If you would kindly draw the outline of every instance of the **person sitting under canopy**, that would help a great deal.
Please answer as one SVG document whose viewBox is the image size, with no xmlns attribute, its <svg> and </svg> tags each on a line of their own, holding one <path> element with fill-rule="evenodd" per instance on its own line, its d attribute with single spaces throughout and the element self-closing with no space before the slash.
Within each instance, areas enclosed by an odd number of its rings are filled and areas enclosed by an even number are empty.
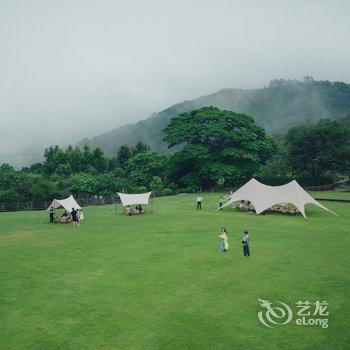
<svg viewBox="0 0 350 350">
<path fill-rule="evenodd" d="M 144 214 L 144 211 L 142 205 L 136 205 L 135 208 L 132 207 L 128 205 L 123 211 L 123 214 L 127 216 L 136 215 Z"/>
<path fill-rule="evenodd" d="M 144 210 L 142 205 L 146 205 L 149 203 L 149 199 L 152 192 L 136 194 L 117 193 L 120 199 L 123 206 L 124 206 L 123 213 L 124 215 L 128 216 L 135 215 L 144 214 Z M 131 206 L 135 206 L 136 207 L 131 207 Z"/>
</svg>

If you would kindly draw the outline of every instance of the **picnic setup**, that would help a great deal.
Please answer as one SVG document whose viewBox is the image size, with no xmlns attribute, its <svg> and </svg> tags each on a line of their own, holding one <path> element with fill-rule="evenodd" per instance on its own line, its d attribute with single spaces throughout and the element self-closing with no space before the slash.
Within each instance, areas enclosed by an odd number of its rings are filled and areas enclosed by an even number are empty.
<svg viewBox="0 0 350 350">
<path fill-rule="evenodd" d="M 143 193 L 135 194 L 122 193 L 118 192 L 117 194 L 121 202 L 123 209 L 122 211 L 123 215 L 128 216 L 140 215 L 145 214 L 146 210 L 144 206 L 149 204 L 150 198 L 152 192 Z M 116 212 L 118 215 L 118 201 L 116 201 Z M 153 209 L 153 204 L 151 201 L 151 213 Z"/>
<path fill-rule="evenodd" d="M 294 180 L 286 184 L 279 186 L 269 186 L 264 184 L 253 178 L 232 194 L 227 197 L 227 202 L 222 207 L 234 204 L 235 202 L 240 201 L 240 204 L 234 207 L 236 211 L 254 211 L 258 214 L 275 213 L 289 214 L 296 215 L 301 214 L 306 220 L 306 204 L 313 204 L 335 215 L 336 214 L 317 201 L 309 194 Z"/>
</svg>

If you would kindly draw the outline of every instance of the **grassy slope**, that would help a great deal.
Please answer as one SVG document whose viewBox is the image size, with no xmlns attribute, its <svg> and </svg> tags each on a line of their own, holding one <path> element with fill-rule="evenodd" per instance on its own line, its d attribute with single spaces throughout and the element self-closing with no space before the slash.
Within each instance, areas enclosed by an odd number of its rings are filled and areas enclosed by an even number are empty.
<svg viewBox="0 0 350 350">
<path fill-rule="evenodd" d="M 113 206 L 91 207 L 85 209 L 86 223 L 75 231 L 70 225 L 53 226 L 45 222 L 39 227 L 43 212 L 0 213 L 0 349 L 7 349 L 209 349 L 345 349 L 350 341 L 348 324 L 349 304 L 349 250 L 350 204 L 323 202 L 338 214 L 339 218 L 314 207 L 309 208 L 308 219 L 278 215 L 259 215 L 233 212 L 228 209 L 223 212 L 213 212 L 217 196 L 206 195 L 204 210 L 200 212 L 194 210 L 194 195 L 160 198 L 153 214 L 136 217 L 116 217 Z M 311 327 L 298 327 L 294 323 L 268 330 L 257 321 L 257 313 L 260 309 L 257 298 L 286 302 L 292 306 L 298 300 L 327 300 L 330 304 L 330 327 L 326 329 Z M 221 226 L 226 226 L 229 232 L 230 253 L 222 254 L 217 253 L 217 234 Z M 250 230 L 252 258 L 248 261 L 242 257 L 240 242 L 243 229 Z"/>
<path fill-rule="evenodd" d="M 336 191 L 313 191 L 309 193 L 316 198 L 333 199 L 341 199 L 350 200 L 350 192 Z"/>
</svg>

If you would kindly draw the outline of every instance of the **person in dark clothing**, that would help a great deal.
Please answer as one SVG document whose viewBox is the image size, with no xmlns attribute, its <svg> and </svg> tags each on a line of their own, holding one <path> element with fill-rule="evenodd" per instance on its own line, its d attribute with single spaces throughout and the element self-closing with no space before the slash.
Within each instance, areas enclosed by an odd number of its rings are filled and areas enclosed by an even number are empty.
<svg viewBox="0 0 350 350">
<path fill-rule="evenodd" d="M 49 217 L 50 223 L 54 223 L 54 209 L 55 208 L 51 207 L 49 213 Z"/>
<path fill-rule="evenodd" d="M 76 210 L 73 208 L 72 207 L 71 215 L 73 223 L 73 226 L 76 227 L 78 223 L 78 215 L 77 210 Z"/>
<path fill-rule="evenodd" d="M 242 240 L 243 254 L 245 257 L 249 257 L 250 256 L 249 241 L 249 236 L 247 231 L 244 231 L 243 239 Z"/>
</svg>

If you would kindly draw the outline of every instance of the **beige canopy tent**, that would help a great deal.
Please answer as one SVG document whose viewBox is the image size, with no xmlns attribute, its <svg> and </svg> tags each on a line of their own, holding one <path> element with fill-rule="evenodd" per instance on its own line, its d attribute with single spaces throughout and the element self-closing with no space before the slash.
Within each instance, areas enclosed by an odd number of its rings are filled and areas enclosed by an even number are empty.
<svg viewBox="0 0 350 350">
<path fill-rule="evenodd" d="M 145 205 L 149 203 L 149 199 L 152 192 L 146 192 L 148 193 L 135 194 L 117 193 L 121 201 L 123 206 L 133 205 L 137 205 L 141 204 Z"/>
<path fill-rule="evenodd" d="M 148 205 L 152 192 L 146 192 L 148 193 L 133 194 L 121 193 L 117 193 L 121 201 L 122 205 L 122 206 L 141 205 Z M 118 214 L 118 204 L 116 201 L 116 214 Z M 153 204 L 151 200 L 151 212 L 153 212 Z"/>
<path fill-rule="evenodd" d="M 54 199 L 50 205 L 47 209 L 48 212 L 51 208 L 56 209 L 62 207 L 69 212 L 71 212 L 73 207 L 74 208 L 77 209 L 81 209 L 80 205 L 77 203 L 73 196 L 72 194 L 70 197 L 63 199 Z"/>
<path fill-rule="evenodd" d="M 312 197 L 294 180 L 282 186 L 269 186 L 261 183 L 253 178 L 231 195 L 229 196 L 228 200 L 223 207 L 224 207 L 240 200 L 246 200 L 252 202 L 257 215 L 274 205 L 282 203 L 289 203 L 295 206 L 301 213 L 306 220 L 305 207 L 306 204 L 313 204 L 336 215 L 336 214 L 318 202 Z"/>
</svg>

